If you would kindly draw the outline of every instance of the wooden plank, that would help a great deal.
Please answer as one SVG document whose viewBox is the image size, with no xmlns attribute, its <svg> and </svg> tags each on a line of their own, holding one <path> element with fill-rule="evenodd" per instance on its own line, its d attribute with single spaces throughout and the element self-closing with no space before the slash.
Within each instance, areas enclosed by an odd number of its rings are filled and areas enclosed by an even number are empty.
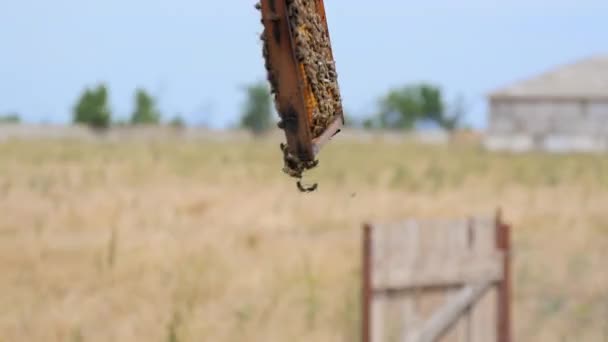
<svg viewBox="0 0 608 342">
<path fill-rule="evenodd" d="M 481 299 L 477 302 L 472 311 L 472 321 L 473 319 L 472 335 L 469 342 L 479 342 L 496 341 L 496 330 L 495 326 L 496 318 L 496 288 L 493 287 L 487 291 Z"/>
<path fill-rule="evenodd" d="M 472 252 L 475 241 L 469 241 L 469 236 L 471 225 L 469 220 L 466 221 L 458 222 L 459 225 L 452 229 L 446 234 L 448 255 L 447 257 L 457 254 L 463 251 Z M 470 322 L 470 313 L 471 309 L 468 309 L 463 315 L 462 319 L 459 319 L 442 340 L 442 342 L 471 342 L 467 335 L 468 333 L 468 325 Z M 445 300 L 444 305 L 449 303 L 457 297 L 462 287 L 457 287 L 447 288 L 443 291 Z"/>
<path fill-rule="evenodd" d="M 455 258 L 448 266 L 440 268 L 424 267 L 412 269 L 393 269 L 389 267 L 392 271 L 390 275 L 386 275 L 382 278 L 372 275 L 372 285 L 373 291 L 377 293 L 390 292 L 407 292 L 415 289 L 432 288 L 445 288 L 459 286 L 489 278 L 495 281 L 501 280 L 502 275 L 501 268 L 503 255 L 499 251 L 492 255 L 480 260 L 474 257 L 465 257 Z"/>
<path fill-rule="evenodd" d="M 402 326 L 397 339 L 404 333 L 415 332 L 417 328 L 421 325 L 425 318 L 420 309 L 420 297 L 424 295 L 422 291 L 418 291 L 402 297 L 404 312 L 404 316 L 401 322 Z M 404 234 L 405 242 L 402 254 L 407 263 L 408 268 L 413 269 L 421 252 L 420 247 L 420 241 L 423 235 L 418 222 L 411 221 L 407 223 L 406 234 Z"/>
<path fill-rule="evenodd" d="M 371 342 L 377 342 L 386 341 L 385 336 L 385 312 L 390 298 L 380 296 L 378 297 L 372 297 L 371 306 Z"/>
<path fill-rule="evenodd" d="M 422 287 L 433 284 L 450 286 L 462 284 L 483 279 L 499 267 L 501 256 L 494 247 L 495 241 L 493 224 L 492 220 L 484 219 L 475 219 L 472 228 L 468 220 L 448 221 L 426 221 L 418 222 L 412 221 L 396 224 L 377 226 L 375 233 L 379 237 L 373 241 L 375 253 L 372 261 L 375 271 L 372 277 L 372 287 L 379 289 Z"/>
<path fill-rule="evenodd" d="M 371 285 L 371 275 L 373 271 L 371 267 L 371 260 L 373 252 L 372 247 L 372 236 L 373 226 L 369 224 L 364 224 L 362 234 L 362 256 L 361 260 L 362 264 L 362 281 L 361 294 L 362 308 L 361 317 L 362 321 L 361 326 L 362 327 L 361 334 L 361 342 L 371 342 L 371 308 L 373 300 L 373 297 Z"/>
<path fill-rule="evenodd" d="M 476 303 L 486 292 L 492 286 L 493 282 L 489 279 L 475 285 L 471 285 L 467 286 L 448 304 L 435 313 L 431 319 L 425 324 L 418 336 L 408 337 L 407 342 L 435 342 L 440 338 L 453 326 L 466 310 Z"/>
<path fill-rule="evenodd" d="M 465 310 L 462 314 L 460 319 L 458 319 L 450 329 L 442 337 L 440 341 L 443 342 L 471 342 L 467 335 L 467 324 L 469 323 L 470 313 L 472 307 Z M 444 305 L 448 305 L 457 298 L 462 290 L 462 287 L 458 288 L 448 289 L 442 292 L 445 294 L 445 300 Z M 439 311 L 441 307 L 437 307 L 435 311 Z"/>
<path fill-rule="evenodd" d="M 416 295 L 411 295 L 407 296 L 404 296 L 400 298 L 402 309 L 402 313 L 403 317 L 399 320 L 401 324 L 401 328 L 400 335 L 410 332 L 414 331 L 420 326 L 420 322 L 423 321 L 419 314 L 419 311 L 417 307 L 417 300 Z"/>
<path fill-rule="evenodd" d="M 313 161 L 315 156 L 313 150 L 310 129 L 303 92 L 301 76 L 298 70 L 292 39 L 286 2 L 273 0 L 261 0 L 262 23 L 264 27 L 265 41 L 267 45 L 269 81 L 276 92 L 276 99 L 277 110 L 280 115 L 290 153 L 305 162 Z"/>
</svg>

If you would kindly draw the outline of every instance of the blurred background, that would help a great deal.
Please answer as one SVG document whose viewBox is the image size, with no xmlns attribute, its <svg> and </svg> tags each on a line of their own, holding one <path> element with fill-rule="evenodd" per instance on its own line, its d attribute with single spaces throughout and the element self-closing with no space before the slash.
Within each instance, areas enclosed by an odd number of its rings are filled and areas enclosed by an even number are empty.
<svg viewBox="0 0 608 342">
<path fill-rule="evenodd" d="M 283 174 L 279 143 L 284 140 L 269 94 L 262 55 L 260 15 L 252 1 L 142 0 L 93 2 L 24 0 L 0 4 L 0 222 L 0 341 L 355 341 L 360 337 L 360 227 L 365 221 L 388 222 L 410 218 L 456 218 L 493 213 L 499 206 L 513 227 L 513 332 L 516 341 L 608 341 L 608 227 L 608 40 L 607 3 L 600 1 L 431 1 L 325 1 L 347 126 L 320 154 L 320 166 L 305 177 L 320 184 L 317 193 L 299 194 L 292 179 Z"/>
</svg>

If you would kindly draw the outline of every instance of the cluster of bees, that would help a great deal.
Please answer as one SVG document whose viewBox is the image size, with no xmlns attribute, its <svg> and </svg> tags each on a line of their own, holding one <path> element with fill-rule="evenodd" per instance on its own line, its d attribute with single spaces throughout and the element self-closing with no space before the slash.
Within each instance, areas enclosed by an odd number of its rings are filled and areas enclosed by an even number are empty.
<svg viewBox="0 0 608 342">
<path fill-rule="evenodd" d="M 267 74 L 267 79 L 270 84 L 272 97 L 276 102 L 277 86 L 276 79 L 274 78 L 272 69 L 270 65 L 269 50 L 266 32 L 264 29 L 264 32 L 259 36 L 263 44 L 263 56 L 265 63 L 265 67 Z M 260 5 L 258 4 L 256 8 Z"/>
<path fill-rule="evenodd" d="M 303 82 L 308 89 L 305 95 L 308 109 L 312 111 L 310 130 L 313 139 L 319 137 L 335 119 L 342 116 L 342 107 L 338 86 L 336 69 L 331 50 L 329 35 L 325 27 L 324 20 L 318 13 L 317 0 L 286 0 L 290 29 L 293 41 L 295 56 L 303 77 Z M 319 161 L 303 162 L 289 152 L 286 145 L 281 144 L 285 165 L 283 171 L 292 177 L 301 179 L 303 171 L 315 167 Z M 276 106 L 277 83 L 270 63 L 268 43 L 266 31 L 260 35 L 263 45 L 263 54 L 267 77 Z M 300 191 L 312 191 L 316 189 L 316 184 L 310 187 L 304 187 L 299 180 L 297 184 Z M 258 3 L 255 7 L 260 10 L 262 6 Z M 278 127 L 283 128 L 280 122 Z"/>
<path fill-rule="evenodd" d="M 319 137 L 334 119 L 342 115 L 342 109 L 336 69 L 332 54 L 329 36 L 322 19 L 317 10 L 317 0 L 287 0 L 289 20 L 295 45 L 295 54 L 298 61 L 303 67 L 307 83 L 314 97 L 315 106 L 313 106 L 311 131 L 313 138 Z"/>
</svg>

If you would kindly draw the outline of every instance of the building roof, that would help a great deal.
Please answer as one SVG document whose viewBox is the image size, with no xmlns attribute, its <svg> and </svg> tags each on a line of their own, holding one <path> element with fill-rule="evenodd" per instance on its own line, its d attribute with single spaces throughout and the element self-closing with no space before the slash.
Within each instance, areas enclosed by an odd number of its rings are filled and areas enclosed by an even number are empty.
<svg viewBox="0 0 608 342">
<path fill-rule="evenodd" d="M 608 99 L 608 54 L 606 55 L 600 55 L 584 59 L 550 70 L 539 75 L 507 86 L 494 91 L 489 94 L 491 98 L 514 97 L 537 98 L 566 98 L 589 99 Z"/>
</svg>

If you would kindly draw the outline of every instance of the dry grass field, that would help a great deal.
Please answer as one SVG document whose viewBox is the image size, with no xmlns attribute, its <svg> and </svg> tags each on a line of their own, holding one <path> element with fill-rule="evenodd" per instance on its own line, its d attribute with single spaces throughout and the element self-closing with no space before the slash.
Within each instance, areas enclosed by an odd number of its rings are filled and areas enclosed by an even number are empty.
<svg viewBox="0 0 608 342">
<path fill-rule="evenodd" d="M 277 138 L 251 142 L 183 141 L 176 139 L 153 142 L 6 141 L 0 144 L 0 342 L 27 341 L 163 341 L 356 341 L 358 337 L 360 228 L 361 222 L 436 217 L 447 218 L 492 213 L 500 205 L 507 220 L 514 225 L 514 328 L 517 341 L 608 341 L 608 157 L 594 155 L 490 154 L 473 145 L 427 146 L 395 141 L 360 142 L 339 138 L 323 150 L 319 167 L 307 180 L 320 182 L 317 193 L 299 194 L 293 181 L 282 174 Z"/>
</svg>

